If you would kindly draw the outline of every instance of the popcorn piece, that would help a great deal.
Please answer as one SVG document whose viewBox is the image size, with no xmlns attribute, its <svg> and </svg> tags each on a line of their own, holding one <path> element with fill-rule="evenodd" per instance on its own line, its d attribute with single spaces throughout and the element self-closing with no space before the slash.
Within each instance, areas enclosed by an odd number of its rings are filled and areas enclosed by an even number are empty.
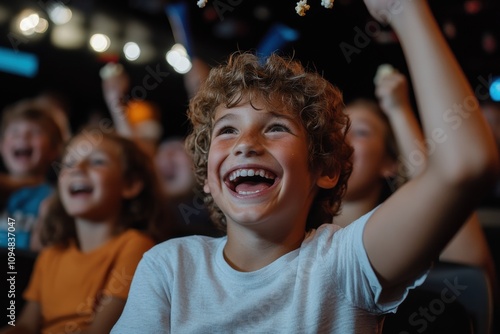
<svg viewBox="0 0 500 334">
<path fill-rule="evenodd" d="M 306 12 L 306 11 L 310 9 L 310 5 L 307 4 L 307 0 L 300 0 L 297 4 L 295 8 L 296 11 L 299 16 L 305 16 Z"/>
<path fill-rule="evenodd" d="M 199 8 L 204 8 L 208 0 L 198 0 L 197 4 Z"/>
<path fill-rule="evenodd" d="M 322 6 L 328 9 L 331 9 L 333 6 L 334 0 L 322 0 Z"/>
<path fill-rule="evenodd" d="M 378 67 L 374 80 L 375 85 L 379 85 L 378 84 L 385 76 L 393 73 L 397 71 L 392 65 L 388 64 L 383 64 Z"/>
</svg>

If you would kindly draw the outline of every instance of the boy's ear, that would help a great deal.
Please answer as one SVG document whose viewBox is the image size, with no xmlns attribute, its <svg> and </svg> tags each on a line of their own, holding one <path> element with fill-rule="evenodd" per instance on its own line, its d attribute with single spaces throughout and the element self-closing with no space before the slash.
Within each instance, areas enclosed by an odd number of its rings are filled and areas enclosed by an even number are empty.
<svg viewBox="0 0 500 334">
<path fill-rule="evenodd" d="M 206 194 L 210 194 L 210 188 L 208 184 L 207 179 L 205 179 L 203 189 Z"/>
<path fill-rule="evenodd" d="M 316 183 L 318 187 L 325 189 L 330 189 L 334 187 L 335 187 L 338 182 L 339 178 L 339 173 L 335 173 L 331 175 L 320 175 L 317 180 Z"/>
<path fill-rule="evenodd" d="M 141 192 L 144 186 L 144 182 L 139 179 L 135 179 L 127 184 L 122 191 L 122 194 L 123 198 L 128 199 L 134 198 L 136 196 Z"/>
<path fill-rule="evenodd" d="M 382 168 L 381 173 L 382 177 L 387 178 L 395 177 L 397 176 L 398 168 L 398 163 L 397 161 L 393 161 L 391 160 L 384 164 L 384 165 Z"/>
</svg>

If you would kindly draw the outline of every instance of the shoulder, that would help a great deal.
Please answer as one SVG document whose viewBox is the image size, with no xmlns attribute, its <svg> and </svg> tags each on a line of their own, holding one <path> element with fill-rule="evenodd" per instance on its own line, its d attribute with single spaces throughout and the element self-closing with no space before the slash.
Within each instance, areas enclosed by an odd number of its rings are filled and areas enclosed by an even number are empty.
<svg viewBox="0 0 500 334">
<path fill-rule="evenodd" d="M 71 255 L 71 250 L 75 246 L 71 245 L 64 247 L 60 245 L 53 245 L 45 247 L 36 254 L 35 259 L 35 263 L 42 267 L 47 268 L 52 265 L 56 265 L 61 261 Z"/>
<path fill-rule="evenodd" d="M 71 244 L 65 247 L 60 245 L 51 245 L 43 248 L 39 253 L 38 258 L 48 258 L 58 256 L 58 255 L 67 253 L 71 248 L 74 248 L 73 244 L 69 243 Z"/>
<path fill-rule="evenodd" d="M 364 249 L 363 242 L 363 232 L 367 222 L 373 213 L 378 208 L 376 208 L 357 219 L 345 227 L 330 223 L 321 225 L 317 229 L 310 231 L 304 241 L 302 246 L 313 247 L 323 252 L 333 253 L 338 252 L 339 248 L 352 248 L 352 247 Z"/>
<path fill-rule="evenodd" d="M 116 244 L 117 243 L 124 245 L 148 245 L 151 247 L 155 244 L 152 238 L 143 232 L 140 231 L 135 229 L 129 229 L 124 231 L 120 234 L 116 240 Z"/>
<path fill-rule="evenodd" d="M 29 194 L 33 197 L 45 197 L 50 195 L 54 192 L 55 188 L 52 184 L 45 182 L 40 184 L 34 185 L 27 185 L 18 189 L 18 190 L 13 193 L 13 196 L 20 196 L 25 194 Z"/>
</svg>

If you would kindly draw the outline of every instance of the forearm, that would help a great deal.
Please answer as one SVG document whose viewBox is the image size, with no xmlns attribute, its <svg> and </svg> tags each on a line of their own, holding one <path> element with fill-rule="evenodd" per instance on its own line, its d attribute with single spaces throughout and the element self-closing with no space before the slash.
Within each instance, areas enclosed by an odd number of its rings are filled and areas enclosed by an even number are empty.
<svg viewBox="0 0 500 334">
<path fill-rule="evenodd" d="M 453 182 L 473 180 L 495 166 L 494 144 L 492 136 L 488 135 L 488 127 L 480 115 L 477 101 L 459 65 L 443 37 L 426 1 L 411 0 L 403 3 L 401 11 L 391 17 L 391 24 L 400 38 L 402 45 L 410 70 L 418 106 L 421 115 L 425 137 L 436 143 L 434 153 L 428 155 L 428 166 L 434 171 L 438 171 L 442 177 L 449 177 Z"/>
<path fill-rule="evenodd" d="M 107 105 L 111 115 L 116 131 L 121 135 L 128 138 L 132 138 L 133 132 L 132 127 L 126 116 L 127 108 L 127 104 L 117 99 L 116 101 L 107 101 Z"/>
<path fill-rule="evenodd" d="M 420 174 L 424 170 L 427 160 L 428 149 L 431 149 L 432 147 L 427 148 L 421 128 L 410 106 L 403 106 L 396 112 L 387 113 L 396 139 L 400 156 L 398 158 L 398 162 L 404 165 L 404 169 L 407 173 L 407 178 L 413 178 Z"/>
</svg>

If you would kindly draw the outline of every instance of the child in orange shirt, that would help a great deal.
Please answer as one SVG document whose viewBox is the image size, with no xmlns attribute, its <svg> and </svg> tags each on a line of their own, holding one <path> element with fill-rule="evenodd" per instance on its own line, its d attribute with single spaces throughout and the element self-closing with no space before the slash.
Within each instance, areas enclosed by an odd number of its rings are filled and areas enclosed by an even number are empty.
<svg viewBox="0 0 500 334">
<path fill-rule="evenodd" d="M 69 333 L 108 333 L 119 316 L 125 304 L 134 271 L 144 252 L 154 245 L 154 239 L 145 232 L 157 222 L 162 222 L 158 191 L 154 170 L 150 159 L 132 142 L 116 135 L 104 134 L 100 140 L 91 141 L 81 134 L 70 141 L 64 156 L 58 180 L 58 190 L 51 202 L 41 233 L 42 239 L 47 245 L 40 254 L 24 296 L 27 302 L 15 325 L 1 333 Z"/>
</svg>

